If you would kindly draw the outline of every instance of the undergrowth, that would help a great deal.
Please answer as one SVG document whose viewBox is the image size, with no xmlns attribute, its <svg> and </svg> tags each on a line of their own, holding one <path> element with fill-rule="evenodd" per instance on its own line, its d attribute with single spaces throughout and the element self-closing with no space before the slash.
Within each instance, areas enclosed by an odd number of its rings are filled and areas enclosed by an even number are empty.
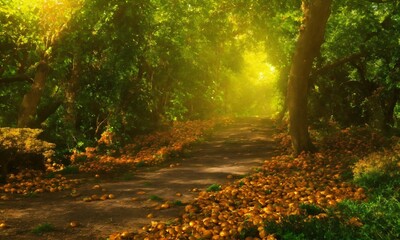
<svg viewBox="0 0 400 240">
<path fill-rule="evenodd" d="M 380 154 L 375 152 L 356 163 L 353 170 L 354 174 L 353 182 L 357 185 L 365 189 L 367 194 L 367 200 L 363 201 L 345 200 L 334 207 L 322 210 L 317 207 L 308 205 L 299 206 L 304 210 L 303 214 L 285 217 L 279 224 L 273 221 L 265 223 L 265 230 L 270 233 L 274 234 L 277 239 L 291 240 L 320 239 L 358 239 L 375 240 L 379 239 L 383 240 L 400 239 L 400 175 L 398 166 L 398 152 L 394 151 L 391 155 L 384 151 Z M 324 212 L 323 217 L 313 216 Z"/>
</svg>

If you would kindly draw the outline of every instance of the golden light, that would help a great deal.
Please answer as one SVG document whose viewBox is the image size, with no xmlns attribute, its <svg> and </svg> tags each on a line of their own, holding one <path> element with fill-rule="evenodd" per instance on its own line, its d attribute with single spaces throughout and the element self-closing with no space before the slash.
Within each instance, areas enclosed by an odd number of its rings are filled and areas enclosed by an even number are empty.
<svg viewBox="0 0 400 240">
<path fill-rule="evenodd" d="M 243 54 L 243 65 L 241 71 L 232 75 L 231 78 L 231 87 L 229 95 L 228 104 L 230 106 L 230 110 L 238 115 L 251 115 L 272 116 L 278 111 L 279 99 L 276 89 L 277 80 L 278 76 L 278 72 L 275 67 L 268 62 L 268 56 L 264 49 L 264 46 L 260 45 L 260 46 L 250 50 L 245 51 Z"/>
</svg>

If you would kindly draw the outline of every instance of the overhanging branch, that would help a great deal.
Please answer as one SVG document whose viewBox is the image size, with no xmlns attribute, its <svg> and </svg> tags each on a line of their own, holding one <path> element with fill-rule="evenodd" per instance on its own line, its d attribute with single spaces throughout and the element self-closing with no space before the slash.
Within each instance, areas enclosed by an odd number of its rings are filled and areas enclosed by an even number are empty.
<svg viewBox="0 0 400 240">
<path fill-rule="evenodd" d="M 345 57 L 339 59 L 334 62 L 327 64 L 320 68 L 312 72 L 311 77 L 312 78 L 316 77 L 316 76 L 324 74 L 335 68 L 347 63 L 357 60 L 364 56 L 365 54 L 361 52 L 362 53 L 355 53 Z"/>
<path fill-rule="evenodd" d="M 30 77 L 24 74 L 22 75 L 20 75 L 9 77 L 0 78 L 0 84 L 8 84 L 16 82 L 24 82 L 33 83 L 33 79 Z"/>
</svg>

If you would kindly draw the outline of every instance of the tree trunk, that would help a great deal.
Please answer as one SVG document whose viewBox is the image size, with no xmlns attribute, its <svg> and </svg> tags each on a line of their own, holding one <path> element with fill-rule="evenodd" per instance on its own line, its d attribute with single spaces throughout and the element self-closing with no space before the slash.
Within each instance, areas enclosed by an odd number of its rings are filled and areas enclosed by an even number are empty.
<svg viewBox="0 0 400 240">
<path fill-rule="evenodd" d="M 290 123 L 289 131 L 291 136 L 294 152 L 297 155 L 304 151 L 312 151 L 315 149 L 310 139 L 308 130 L 307 111 L 307 98 L 309 86 L 309 79 L 313 62 L 319 51 L 324 39 L 325 30 L 327 21 L 330 15 L 330 9 L 332 0 L 303 0 L 302 4 L 303 16 L 303 22 L 293 58 L 289 76 L 288 91 L 288 104 Z"/>
<path fill-rule="evenodd" d="M 34 128 L 40 128 L 42 123 L 47 120 L 50 116 L 56 112 L 58 108 L 62 105 L 62 101 L 58 99 L 52 99 L 54 100 L 44 106 L 40 107 L 37 111 L 36 117 L 34 122 L 32 122 L 31 127 Z"/>
<path fill-rule="evenodd" d="M 66 124 L 69 126 L 70 130 L 75 131 L 77 123 L 77 117 L 75 105 L 76 103 L 76 96 L 79 84 L 80 64 L 80 60 L 79 58 L 76 54 L 73 59 L 71 74 L 69 79 L 67 82 L 65 92 L 65 114 L 64 119 Z"/>
<path fill-rule="evenodd" d="M 40 61 L 38 65 L 36 71 L 33 84 L 30 91 L 26 93 L 21 104 L 19 113 L 17 127 L 30 127 L 34 122 L 36 116 L 37 108 L 39 104 L 45 85 L 46 78 L 49 70 L 48 64 L 44 61 Z"/>
<path fill-rule="evenodd" d="M 277 121 L 281 124 L 283 123 L 284 119 L 285 116 L 288 110 L 287 92 L 288 86 L 288 80 L 289 76 L 290 66 L 286 66 L 282 69 L 281 70 L 278 82 L 279 83 L 278 88 L 284 98 L 282 108 L 277 117 Z"/>
<path fill-rule="evenodd" d="M 387 98 L 383 107 L 384 120 L 383 127 L 383 131 L 386 133 L 390 133 L 390 131 L 392 128 L 394 124 L 394 115 L 395 109 L 399 96 L 399 89 L 395 88 L 390 92 L 388 99 Z"/>
</svg>

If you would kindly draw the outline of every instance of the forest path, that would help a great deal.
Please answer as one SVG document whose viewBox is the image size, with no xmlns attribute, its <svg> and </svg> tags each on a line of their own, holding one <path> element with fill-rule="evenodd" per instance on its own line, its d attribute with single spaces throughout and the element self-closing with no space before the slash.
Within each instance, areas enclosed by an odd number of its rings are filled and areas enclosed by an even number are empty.
<svg viewBox="0 0 400 240">
<path fill-rule="evenodd" d="M 127 230 L 143 226 L 154 220 L 161 220 L 166 221 L 180 216 L 183 211 L 184 206 L 173 206 L 167 209 L 156 210 L 156 207 L 167 201 L 173 202 L 179 201 L 185 203 L 195 199 L 198 193 L 196 189 L 203 190 L 213 184 L 225 184 L 235 179 L 230 176 L 246 174 L 261 166 L 263 161 L 273 156 L 275 152 L 272 136 L 274 130 L 272 121 L 267 119 L 254 117 L 250 118 L 237 119 L 227 126 L 217 128 L 209 139 L 201 143 L 194 144 L 187 155 L 159 166 L 144 168 L 140 168 L 138 172 L 128 180 L 122 181 L 126 176 L 111 180 L 90 178 L 78 188 L 81 197 L 71 197 L 70 192 L 44 193 L 32 198 L 19 198 L 9 201 L 0 201 L 0 221 L 5 220 L 10 227 L 6 229 L 0 229 L 0 239 L 20 240 L 31 239 L 78 239 L 82 240 L 104 239 L 113 232 Z M 32 229 L 42 223 L 49 223 L 55 227 L 55 231 L 38 236 L 31 233 Z M 115 199 L 87 202 L 82 201 L 82 197 L 96 194 L 100 196 L 105 193 L 115 195 Z M 71 221 L 79 221 L 79 227 L 74 228 L 68 227 Z M 92 189 L 96 185 L 100 185 L 102 189 Z M 158 202 L 154 199 L 160 197 L 163 201 Z M 149 213 L 155 216 L 148 219 Z"/>
</svg>

